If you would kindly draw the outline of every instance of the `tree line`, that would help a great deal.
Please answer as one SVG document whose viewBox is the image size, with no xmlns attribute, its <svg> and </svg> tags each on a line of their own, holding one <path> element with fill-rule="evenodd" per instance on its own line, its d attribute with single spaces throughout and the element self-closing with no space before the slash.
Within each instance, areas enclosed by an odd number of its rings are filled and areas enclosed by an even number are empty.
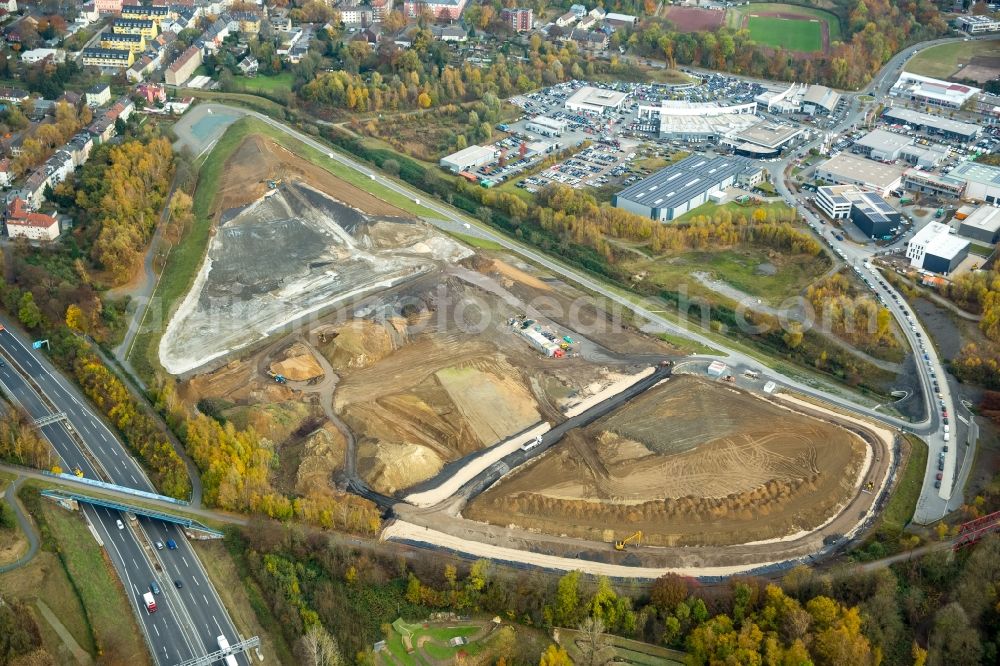
<svg viewBox="0 0 1000 666">
<path fill-rule="evenodd" d="M 808 287 L 806 291 L 806 297 L 817 316 L 818 323 L 854 346 L 869 349 L 881 346 L 890 347 L 899 346 L 893 331 L 891 314 L 888 309 L 878 304 L 870 295 L 862 293 L 852 285 L 849 277 L 841 271 Z"/>
<path fill-rule="evenodd" d="M 535 571 L 504 569 L 485 561 L 442 560 L 440 555 L 409 551 L 405 559 L 391 548 L 357 549 L 301 527 L 259 522 L 227 536 L 227 546 L 247 572 L 289 645 L 298 642 L 310 626 L 322 625 L 359 664 L 371 664 L 371 644 L 386 637 L 392 620 L 421 621 L 437 610 L 500 617 L 547 631 L 555 627 L 601 627 L 608 632 L 686 651 L 688 664 L 862 665 L 983 664 L 996 662 L 1000 620 L 992 583 L 1000 572 L 1000 539 L 994 536 L 954 556 L 940 551 L 875 571 L 835 570 L 819 571 L 801 566 L 768 580 L 739 576 L 703 588 L 694 580 L 668 573 L 648 585 L 632 585 L 627 593 L 603 577 L 591 578 L 574 571 L 557 577 Z M 551 650 L 528 656 L 512 646 L 509 653 L 490 655 L 509 664 L 550 664 Z"/>
<path fill-rule="evenodd" d="M 71 105 L 65 102 L 57 102 L 54 108 L 55 115 L 54 122 L 48 122 L 37 125 L 21 143 L 21 153 L 14 158 L 11 165 L 16 177 L 20 177 L 40 165 L 70 140 L 74 135 L 91 122 L 92 114 L 89 107 L 84 106 L 79 110 L 74 109 Z M 8 118 L 13 118 L 13 124 L 21 123 L 17 115 L 12 110 Z"/>
</svg>

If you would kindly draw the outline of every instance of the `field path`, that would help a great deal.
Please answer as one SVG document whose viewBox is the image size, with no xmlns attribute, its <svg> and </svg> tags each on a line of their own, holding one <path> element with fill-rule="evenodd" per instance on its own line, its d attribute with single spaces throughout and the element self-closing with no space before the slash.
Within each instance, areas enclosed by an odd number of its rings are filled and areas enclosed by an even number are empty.
<svg viewBox="0 0 1000 666">
<path fill-rule="evenodd" d="M 64 645 L 73 655 L 76 660 L 79 664 L 90 664 L 94 663 L 91 657 L 76 641 L 68 630 L 53 612 L 40 598 L 35 601 L 36 606 L 41 614 L 60 638 Z"/>
</svg>

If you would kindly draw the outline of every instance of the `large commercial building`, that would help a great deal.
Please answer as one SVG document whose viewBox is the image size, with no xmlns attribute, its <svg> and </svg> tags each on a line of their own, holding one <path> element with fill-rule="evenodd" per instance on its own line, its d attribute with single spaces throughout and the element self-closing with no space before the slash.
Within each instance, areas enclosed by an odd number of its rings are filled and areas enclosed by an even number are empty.
<svg viewBox="0 0 1000 666">
<path fill-rule="evenodd" d="M 915 169 L 908 169 L 903 175 L 903 188 L 908 191 L 916 192 L 946 198 L 959 198 L 963 195 L 966 185 L 965 181 L 953 177 L 949 174 L 937 174 Z"/>
<path fill-rule="evenodd" d="M 639 105 L 637 112 L 638 118 L 658 122 L 658 133 L 661 138 L 677 139 L 689 142 L 719 141 L 723 138 L 749 129 L 759 123 L 760 119 L 755 115 L 756 102 L 738 105 L 724 105 L 713 102 L 705 103 L 666 100 L 657 105 Z"/>
<path fill-rule="evenodd" d="M 860 186 L 874 191 L 883 196 L 887 196 L 889 192 L 896 189 L 900 186 L 905 168 L 890 164 L 885 164 L 848 154 L 843 153 L 829 159 L 816 167 L 816 179 L 835 184 L 850 184 Z"/>
<path fill-rule="evenodd" d="M 955 21 L 955 26 L 959 29 L 969 34 L 982 34 L 992 32 L 1000 31 L 1000 21 L 992 17 L 983 15 L 967 15 L 958 17 Z"/>
<path fill-rule="evenodd" d="M 1000 203 L 1000 167 L 992 166 L 971 161 L 967 161 L 959 164 L 947 175 L 952 178 L 963 181 L 965 185 L 964 197 L 976 201 L 983 201 L 991 204 Z"/>
<path fill-rule="evenodd" d="M 913 138 L 908 136 L 881 129 L 877 129 L 870 132 L 855 143 L 852 152 L 858 153 L 877 161 L 892 162 L 899 158 L 901 150 L 913 143 Z"/>
<path fill-rule="evenodd" d="M 901 214 L 896 211 L 879 195 L 873 192 L 861 190 L 852 185 L 823 186 L 817 189 L 816 203 L 821 210 L 833 219 L 850 219 L 867 237 L 880 238 L 891 234 L 901 221 Z"/>
<path fill-rule="evenodd" d="M 948 140 L 968 143 L 976 140 L 982 131 L 982 127 L 975 124 L 952 120 L 938 115 L 933 115 L 908 109 L 894 107 L 885 111 L 883 116 L 888 122 L 903 125 L 907 125 L 915 129 L 922 130 L 929 134 L 939 135 Z"/>
<path fill-rule="evenodd" d="M 440 166 L 454 173 L 471 170 L 490 162 L 498 157 L 499 152 L 494 145 L 482 146 L 470 146 L 440 159 Z"/>
<path fill-rule="evenodd" d="M 525 130 L 542 136 L 551 137 L 560 137 L 566 130 L 568 124 L 566 120 L 552 118 L 545 116 L 537 116 L 525 124 Z"/>
<path fill-rule="evenodd" d="M 752 161 L 741 157 L 723 157 L 709 158 L 693 155 L 663 169 L 614 195 L 612 202 L 614 206 L 645 217 L 660 221 L 672 220 L 708 201 L 711 195 L 735 186 L 753 187 L 763 180 L 763 170 Z"/>
<path fill-rule="evenodd" d="M 810 85 L 802 99 L 801 106 L 803 111 L 810 114 L 823 113 L 832 113 L 840 101 L 841 98 L 839 93 L 825 86 L 817 85 Z"/>
<path fill-rule="evenodd" d="M 722 144 L 732 147 L 737 155 L 763 159 L 778 156 L 784 148 L 791 144 L 795 139 L 803 134 L 804 130 L 798 127 L 766 121 L 762 121 L 746 129 L 729 133 L 721 140 Z"/>
<path fill-rule="evenodd" d="M 981 89 L 961 84 L 949 82 L 909 73 L 903 71 L 890 91 L 890 95 L 899 97 L 910 101 L 937 107 L 951 109 L 959 109 L 974 96 L 979 93 Z"/>
<path fill-rule="evenodd" d="M 918 166 L 924 169 L 932 169 L 947 159 L 950 153 L 950 149 L 946 146 L 939 144 L 932 144 L 922 145 L 915 144 L 904 147 L 899 154 L 899 159 L 911 165 Z"/>
<path fill-rule="evenodd" d="M 754 101 L 765 108 L 770 113 L 793 113 L 801 110 L 802 100 L 808 87 L 804 84 L 797 84 L 793 83 L 788 85 L 766 90 L 754 97 Z"/>
<path fill-rule="evenodd" d="M 935 222 L 931 222 L 914 235 L 907 245 L 906 256 L 910 261 L 913 267 L 936 273 L 945 274 L 951 273 L 965 258 L 968 254 L 970 242 L 951 233 L 948 226 Z"/>
<path fill-rule="evenodd" d="M 598 114 L 603 114 L 610 111 L 615 112 L 621 109 L 628 97 L 628 92 L 610 90 L 588 86 L 584 86 L 573 93 L 565 102 L 565 107 L 568 111 Z"/>
<path fill-rule="evenodd" d="M 989 206 L 981 206 L 961 222 L 958 233 L 962 236 L 984 244 L 994 244 L 1000 241 L 1000 208 Z"/>
</svg>

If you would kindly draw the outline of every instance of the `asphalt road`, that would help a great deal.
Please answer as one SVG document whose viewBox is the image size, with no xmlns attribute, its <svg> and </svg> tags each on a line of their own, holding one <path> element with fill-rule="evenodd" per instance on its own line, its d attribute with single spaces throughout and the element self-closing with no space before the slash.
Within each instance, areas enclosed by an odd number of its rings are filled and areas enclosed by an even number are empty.
<svg viewBox="0 0 1000 666">
<path fill-rule="evenodd" d="M 105 545 L 107 552 L 133 603 L 133 609 L 158 664 L 172 664 L 217 650 L 217 637 L 221 632 L 234 644 L 237 637 L 235 627 L 188 541 L 178 527 L 144 519 L 134 526 L 119 512 L 95 507 L 85 507 L 85 511 Z M 8 320 L 0 319 L 5 328 L 0 333 L 0 350 L 8 361 L 0 369 L 0 382 L 6 392 L 34 419 L 45 418 L 55 411 L 65 413 L 66 419 L 40 428 L 61 459 L 65 472 L 80 469 L 87 478 L 107 481 L 127 488 L 156 492 L 141 468 L 106 424 L 92 412 L 84 396 L 64 379 L 49 361 L 9 326 Z M 162 600 L 156 613 L 146 613 L 142 595 L 154 581 L 159 585 Z M 153 547 L 157 538 L 175 540 L 178 549 L 158 551 Z M 178 590 L 172 582 L 178 578 L 187 587 Z M 41 397 L 26 378 L 30 378 L 42 391 Z M 239 656 L 240 663 L 249 663 L 247 656 Z M 117 520 L 122 520 L 125 530 L 118 529 Z M 90 455 L 81 453 L 81 442 Z"/>
</svg>

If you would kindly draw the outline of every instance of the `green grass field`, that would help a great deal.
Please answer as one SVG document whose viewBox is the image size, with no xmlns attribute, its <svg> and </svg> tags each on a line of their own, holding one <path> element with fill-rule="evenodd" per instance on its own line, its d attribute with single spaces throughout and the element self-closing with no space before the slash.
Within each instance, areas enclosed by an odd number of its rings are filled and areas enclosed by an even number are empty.
<svg viewBox="0 0 1000 666">
<path fill-rule="evenodd" d="M 818 52 L 822 47 L 821 27 L 819 22 L 794 20 L 770 17 L 751 16 L 749 20 L 749 30 L 752 39 L 759 44 L 775 47 L 798 52 Z"/>
<path fill-rule="evenodd" d="M 956 74 L 960 64 L 967 64 L 973 56 L 995 57 L 1000 55 L 1000 41 L 973 41 L 967 42 L 957 41 L 925 49 L 909 60 L 904 67 L 905 71 L 915 74 L 944 79 Z"/>
<path fill-rule="evenodd" d="M 881 530 L 889 533 L 896 534 L 900 533 L 912 518 L 922 485 L 928 457 L 928 446 L 923 440 L 909 433 L 906 437 L 911 446 L 911 452 L 901 476 L 898 486 L 892 495 L 883 514 Z"/>
<path fill-rule="evenodd" d="M 731 28 L 740 29 L 744 17 L 750 14 L 775 13 L 794 14 L 809 16 L 824 21 L 828 24 L 831 42 L 840 40 L 842 35 L 839 19 L 835 14 L 821 9 L 781 3 L 768 3 L 754 3 L 728 9 L 726 13 L 726 25 Z"/>
<path fill-rule="evenodd" d="M 284 72 L 280 74 L 269 76 L 261 75 L 253 78 L 239 77 L 235 78 L 234 83 L 236 90 L 251 93 L 290 93 L 292 88 L 293 80 L 293 76 L 291 72 Z"/>
</svg>

